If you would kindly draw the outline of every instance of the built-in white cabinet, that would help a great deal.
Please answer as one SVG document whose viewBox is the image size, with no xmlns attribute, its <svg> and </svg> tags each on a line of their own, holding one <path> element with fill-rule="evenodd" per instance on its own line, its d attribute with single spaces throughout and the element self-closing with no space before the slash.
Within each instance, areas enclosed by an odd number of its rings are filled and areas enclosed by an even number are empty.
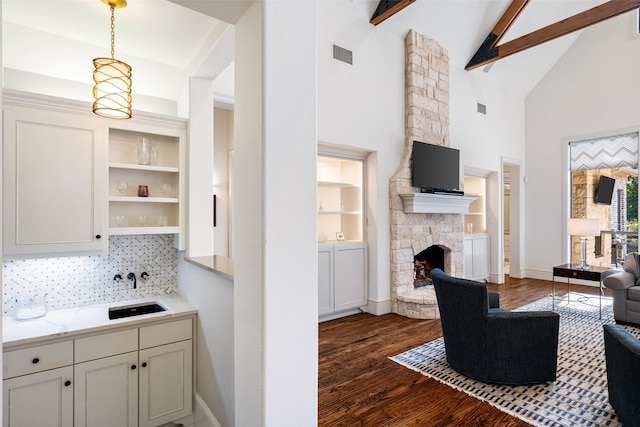
<svg viewBox="0 0 640 427">
<path fill-rule="evenodd" d="M 43 344 L 4 353 L 4 387 L 3 426 L 132 426 L 149 427 L 162 425 L 189 416 L 192 411 L 193 377 L 193 316 L 182 319 L 149 324 L 144 326 L 94 334 L 50 344 Z M 33 410 L 33 404 L 38 404 L 38 411 Z"/>
<path fill-rule="evenodd" d="M 360 309 L 364 309 L 367 304 L 367 248 L 365 242 L 346 242 L 334 244 L 320 244 L 318 252 L 318 285 L 319 315 L 322 320 L 326 320 L 350 314 Z"/>
<path fill-rule="evenodd" d="M 4 103 L 3 194 L 3 251 L 6 256 L 15 257 L 106 254 L 109 235 L 136 234 L 175 234 L 177 249 L 186 249 L 186 241 L 186 120 L 137 112 L 133 119 L 125 121 L 110 120 L 93 115 L 85 104 L 50 97 L 5 91 Z M 142 138 L 146 141 L 147 156 L 139 156 Z"/>
<path fill-rule="evenodd" d="M 5 105 L 4 112 L 3 174 L 4 208 L 3 250 L 5 255 L 26 254 L 95 254 L 105 252 L 109 243 L 104 219 L 106 214 L 106 171 L 104 167 L 106 152 L 105 128 L 95 121 L 65 113 L 15 107 Z"/>
<path fill-rule="evenodd" d="M 470 279 L 481 281 L 489 277 L 490 255 L 490 240 L 488 234 L 464 235 L 464 277 Z"/>
</svg>

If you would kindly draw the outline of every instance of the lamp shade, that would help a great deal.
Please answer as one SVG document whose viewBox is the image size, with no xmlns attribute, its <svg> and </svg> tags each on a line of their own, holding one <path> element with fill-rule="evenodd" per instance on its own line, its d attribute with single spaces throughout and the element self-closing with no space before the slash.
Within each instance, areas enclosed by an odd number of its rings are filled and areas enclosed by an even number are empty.
<svg viewBox="0 0 640 427">
<path fill-rule="evenodd" d="M 600 235 L 600 219 L 573 218 L 569 218 L 567 224 L 567 231 L 568 235 L 577 236 L 595 236 Z"/>
</svg>

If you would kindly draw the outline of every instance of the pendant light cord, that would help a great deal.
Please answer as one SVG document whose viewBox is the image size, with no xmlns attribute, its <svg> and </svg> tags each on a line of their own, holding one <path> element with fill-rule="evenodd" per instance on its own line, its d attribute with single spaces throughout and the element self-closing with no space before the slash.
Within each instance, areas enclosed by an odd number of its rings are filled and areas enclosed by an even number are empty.
<svg viewBox="0 0 640 427">
<path fill-rule="evenodd" d="M 114 59 L 114 54 L 115 34 L 115 18 L 114 14 L 115 6 L 112 2 L 110 5 L 111 17 L 111 58 Z"/>
</svg>

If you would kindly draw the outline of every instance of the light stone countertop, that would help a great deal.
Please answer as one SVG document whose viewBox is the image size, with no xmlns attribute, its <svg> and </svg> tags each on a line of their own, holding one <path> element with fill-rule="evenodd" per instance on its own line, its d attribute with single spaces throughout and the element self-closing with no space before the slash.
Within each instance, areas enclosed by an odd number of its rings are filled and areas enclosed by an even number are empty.
<svg viewBox="0 0 640 427">
<path fill-rule="evenodd" d="M 72 338 L 76 335 L 92 333 L 125 327 L 135 327 L 151 322 L 194 314 L 198 311 L 179 294 L 169 294 L 160 296 L 66 309 L 48 311 L 46 315 L 39 318 L 27 320 L 17 320 L 12 317 L 5 316 L 2 320 L 3 340 L 3 349 L 7 351 L 28 344 L 32 345 L 45 340 L 65 337 Z M 109 320 L 108 313 L 110 307 L 116 307 L 134 305 L 153 301 L 157 302 L 166 308 L 166 311 L 119 319 Z"/>
</svg>

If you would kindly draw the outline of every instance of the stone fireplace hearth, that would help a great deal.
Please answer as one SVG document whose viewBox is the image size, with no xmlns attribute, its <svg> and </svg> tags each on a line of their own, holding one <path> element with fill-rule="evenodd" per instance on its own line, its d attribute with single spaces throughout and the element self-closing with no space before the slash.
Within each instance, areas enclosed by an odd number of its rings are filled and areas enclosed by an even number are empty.
<svg viewBox="0 0 640 427">
<path fill-rule="evenodd" d="M 461 277 L 463 273 L 463 218 L 464 208 L 451 208 L 452 204 L 461 203 L 461 199 L 456 196 L 424 195 L 411 196 L 421 191 L 411 185 L 411 153 L 413 140 L 439 145 L 449 146 L 449 60 L 447 51 L 436 42 L 411 30 L 405 39 L 406 49 L 406 96 L 405 129 L 406 135 L 404 155 L 396 172 L 390 180 L 391 230 L 391 300 L 393 312 L 407 317 L 425 319 L 439 318 L 433 285 L 414 287 L 415 256 L 434 245 L 443 251 L 442 269 L 448 274 Z"/>
</svg>

